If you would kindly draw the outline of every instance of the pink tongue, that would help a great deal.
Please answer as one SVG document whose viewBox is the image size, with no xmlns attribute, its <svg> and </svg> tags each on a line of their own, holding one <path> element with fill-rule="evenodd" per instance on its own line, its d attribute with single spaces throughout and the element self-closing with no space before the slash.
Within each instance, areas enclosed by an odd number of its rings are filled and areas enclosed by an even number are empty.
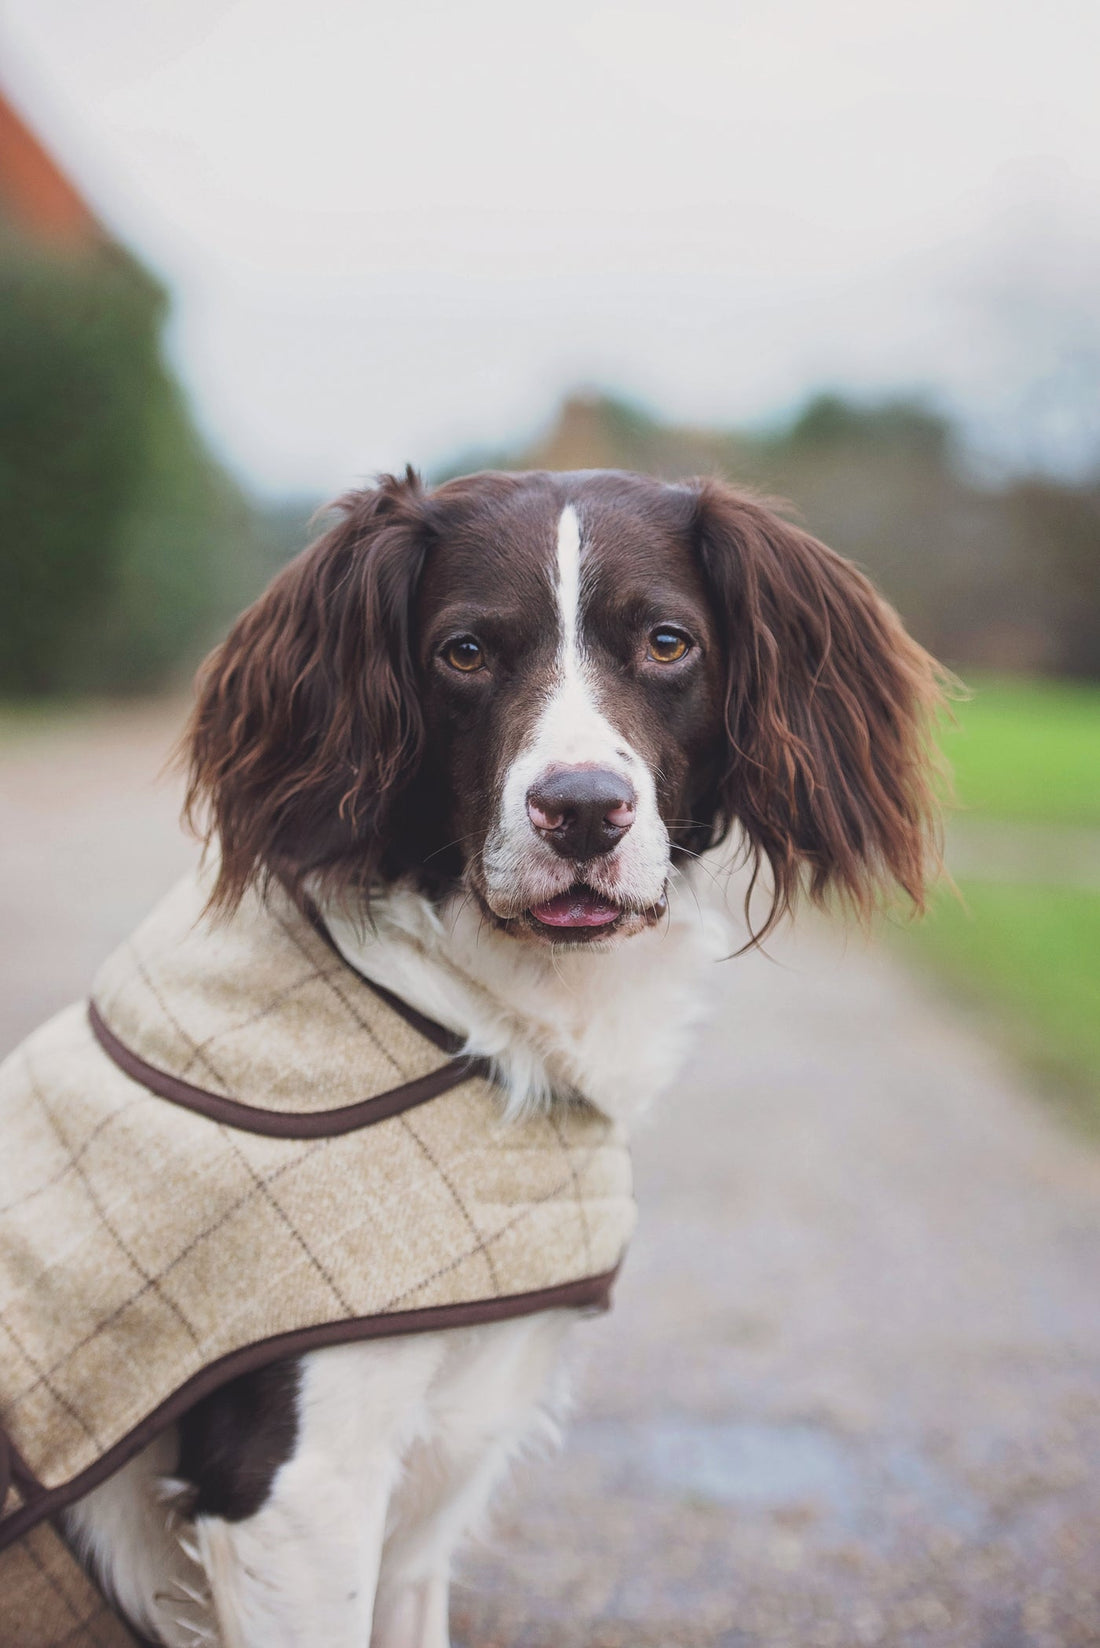
<svg viewBox="0 0 1100 1648">
<path fill-rule="evenodd" d="M 557 927 L 598 927 L 614 921 L 621 913 L 619 907 L 591 891 L 583 888 L 573 888 L 545 903 L 532 908 L 531 913 L 540 923 Z"/>
</svg>

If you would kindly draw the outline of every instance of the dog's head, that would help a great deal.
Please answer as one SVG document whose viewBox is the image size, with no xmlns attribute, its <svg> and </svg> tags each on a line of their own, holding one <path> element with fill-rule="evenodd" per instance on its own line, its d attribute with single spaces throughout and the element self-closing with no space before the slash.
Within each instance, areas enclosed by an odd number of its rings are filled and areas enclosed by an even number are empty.
<svg viewBox="0 0 1100 1648">
<path fill-rule="evenodd" d="M 495 926 L 530 942 L 589 943 L 636 933 L 660 918 L 671 868 L 740 827 L 753 863 L 769 865 L 775 918 L 803 882 L 817 899 L 833 887 L 864 908 L 883 885 L 898 884 L 919 906 L 935 810 L 929 779 L 928 721 L 937 699 L 935 666 L 857 569 L 753 499 L 714 481 L 675 485 L 617 472 L 478 474 L 426 491 L 412 474 L 342 500 L 340 522 L 279 575 L 206 664 L 190 734 L 192 813 L 204 806 L 221 849 L 216 901 L 230 907 L 253 880 L 274 876 L 300 899 L 307 885 L 365 901 L 382 885 L 407 876 L 437 898 L 463 883 Z"/>
</svg>

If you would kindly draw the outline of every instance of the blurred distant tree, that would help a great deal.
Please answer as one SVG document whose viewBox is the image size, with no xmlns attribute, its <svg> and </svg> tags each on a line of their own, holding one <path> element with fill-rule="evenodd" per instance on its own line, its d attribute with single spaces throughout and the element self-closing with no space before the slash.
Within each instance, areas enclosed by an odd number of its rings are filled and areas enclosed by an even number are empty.
<svg viewBox="0 0 1100 1648">
<path fill-rule="evenodd" d="M 108 241 L 85 255 L 52 255 L 9 233 L 0 243 L 0 563 L 7 597 L 0 605 L 0 692 L 23 695 L 64 691 L 137 689 L 157 682 L 178 658 L 204 641 L 216 620 L 257 582 L 249 560 L 251 522 L 245 500 L 205 453 L 160 352 L 160 336 L 167 306 L 164 291 L 131 257 Z"/>
<path fill-rule="evenodd" d="M 1006 515 L 1014 533 L 1016 560 L 1029 570 L 1025 581 L 1030 598 L 1040 602 L 1046 624 L 1059 638 L 1059 664 L 1064 673 L 1100 678 L 1100 485 L 1074 487 L 1045 478 L 1029 477 L 1010 486 L 1005 494 Z"/>
<path fill-rule="evenodd" d="M 859 406 L 833 393 L 823 393 L 813 397 L 778 438 L 780 444 L 794 451 L 816 448 L 820 450 L 898 448 L 920 454 L 928 461 L 943 463 L 948 460 L 951 443 L 951 428 L 943 417 L 920 404 L 905 400 L 890 400 L 871 407 Z"/>
<path fill-rule="evenodd" d="M 142 477 L 145 439 L 143 420 L 161 300 L 154 286 L 114 259 L 107 265 L 49 259 L 28 253 L 0 263 L 0 547 L 9 597 L 0 608 L 0 687 L 9 691 L 45 691 L 60 684 L 90 608 L 99 605 L 109 590 L 117 559 L 120 522 Z"/>
<path fill-rule="evenodd" d="M 0 694 L 130 690 L 155 685 L 195 654 L 283 557 L 286 524 L 253 508 L 206 451 L 160 350 L 168 298 L 158 283 L 116 241 L 19 111 L 0 91 L 0 579 Z"/>
</svg>

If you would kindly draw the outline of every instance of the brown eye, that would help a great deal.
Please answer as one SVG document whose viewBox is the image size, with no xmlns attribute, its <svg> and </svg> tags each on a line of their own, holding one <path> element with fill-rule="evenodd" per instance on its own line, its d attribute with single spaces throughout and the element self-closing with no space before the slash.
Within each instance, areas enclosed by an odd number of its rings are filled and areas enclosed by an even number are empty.
<svg viewBox="0 0 1100 1648">
<path fill-rule="evenodd" d="M 451 667 L 463 673 L 472 673 L 484 668 L 484 654 L 481 645 L 471 636 L 463 636 L 448 642 L 443 650 L 442 656 Z"/>
<path fill-rule="evenodd" d="M 687 636 L 678 631 L 667 628 L 659 628 L 650 633 L 648 645 L 648 658 L 660 664 L 670 664 L 681 660 L 690 649 L 691 643 Z"/>
</svg>

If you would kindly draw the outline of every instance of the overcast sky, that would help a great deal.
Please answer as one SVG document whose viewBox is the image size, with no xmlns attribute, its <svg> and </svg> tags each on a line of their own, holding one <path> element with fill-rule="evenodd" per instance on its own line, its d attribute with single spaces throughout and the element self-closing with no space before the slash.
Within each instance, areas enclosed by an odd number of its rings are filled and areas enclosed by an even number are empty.
<svg viewBox="0 0 1100 1648">
<path fill-rule="evenodd" d="M 570 385 L 606 384 L 676 418 L 728 422 L 773 417 L 815 386 L 925 390 L 966 417 L 974 441 L 1001 460 L 1069 467 L 1100 451 L 1100 4 L 1095 0 L 735 0 L 623 5 L 513 0 L 402 0 L 0 0 L 3 83 L 111 225 L 169 281 L 176 299 L 171 347 L 206 428 L 230 461 L 258 487 L 329 491 L 384 466 L 433 463 L 458 448 L 528 435 Z"/>
</svg>

